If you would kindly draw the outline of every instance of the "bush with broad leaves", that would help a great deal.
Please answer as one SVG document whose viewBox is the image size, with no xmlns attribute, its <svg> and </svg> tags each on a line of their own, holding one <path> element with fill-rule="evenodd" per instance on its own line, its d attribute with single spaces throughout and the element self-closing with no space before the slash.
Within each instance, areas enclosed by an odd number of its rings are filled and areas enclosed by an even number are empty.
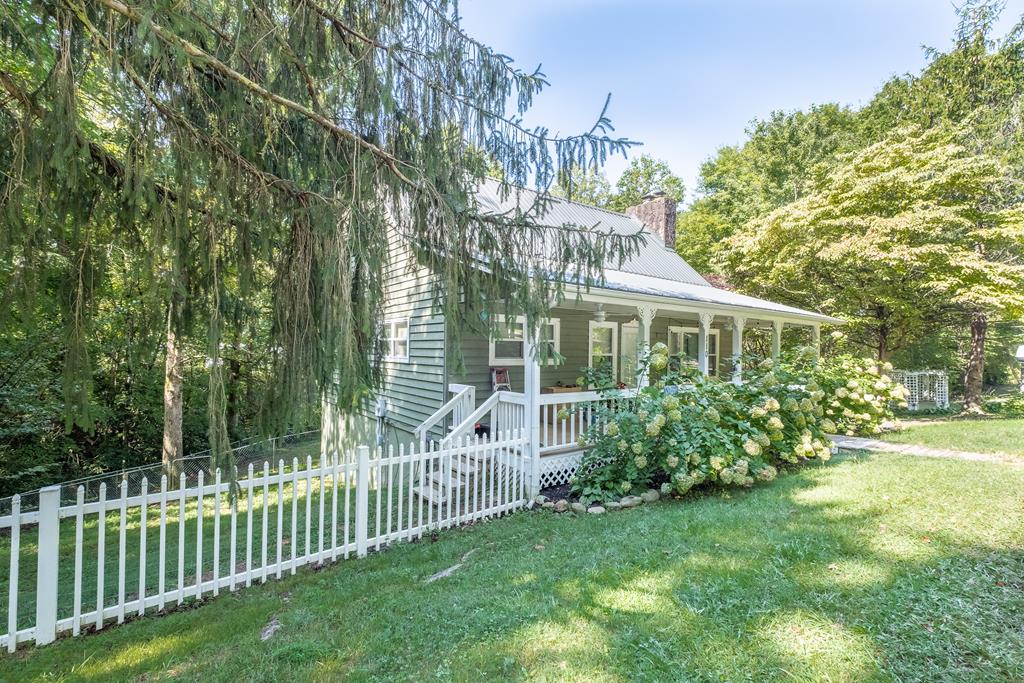
<svg viewBox="0 0 1024 683">
<path fill-rule="evenodd" d="M 578 444 L 586 449 L 572 489 L 586 502 L 608 500 L 656 486 L 665 494 L 682 495 L 697 485 L 745 486 L 775 478 L 779 464 L 812 460 L 828 460 L 832 450 L 827 434 L 839 431 L 870 432 L 892 415 L 888 402 L 902 400 L 902 389 L 869 363 L 846 357 L 818 362 L 808 348 L 799 350 L 779 361 L 747 359 L 741 386 L 702 375 L 693 364 L 680 357 L 669 355 L 666 345 L 657 343 L 639 364 L 640 389 L 599 388 L 601 399 L 577 409 L 591 410 L 592 424 L 581 436 Z M 606 368 L 587 369 L 584 379 L 590 386 L 608 385 Z"/>
</svg>

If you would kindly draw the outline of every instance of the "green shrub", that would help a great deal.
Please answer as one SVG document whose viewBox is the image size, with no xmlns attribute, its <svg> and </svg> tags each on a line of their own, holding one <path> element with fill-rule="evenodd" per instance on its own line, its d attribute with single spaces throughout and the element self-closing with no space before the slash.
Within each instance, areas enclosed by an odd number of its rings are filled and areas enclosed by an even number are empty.
<svg viewBox="0 0 1024 683">
<path fill-rule="evenodd" d="M 669 355 L 664 344 L 656 344 L 639 366 L 640 378 L 651 377 L 651 383 L 638 390 L 600 389 L 601 400 L 577 409 L 594 411 L 591 425 L 578 442 L 586 450 L 572 487 L 585 502 L 608 500 L 658 485 L 663 493 L 681 495 L 696 485 L 745 486 L 775 478 L 778 464 L 830 458 L 831 445 L 826 434 L 834 431 L 870 432 L 892 416 L 888 402 L 902 398 L 903 390 L 868 362 L 846 357 L 816 363 L 805 348 L 779 362 L 769 360 L 747 362 L 742 386 L 706 377 L 683 358 Z M 591 386 L 606 385 L 600 368 L 586 371 L 585 381 Z"/>
<path fill-rule="evenodd" d="M 1016 393 L 1018 394 L 1004 395 L 991 398 L 985 401 L 984 406 L 985 411 L 991 413 L 1008 417 L 1024 417 L 1024 394 Z"/>
<path fill-rule="evenodd" d="M 893 366 L 888 363 L 879 364 L 876 360 L 843 355 L 822 360 L 803 371 L 815 379 L 825 393 L 825 415 L 836 424 L 836 432 L 851 435 L 865 435 L 881 433 L 883 423 L 895 420 L 893 407 L 905 408 L 908 392 L 903 386 L 893 381 L 886 373 L 891 372 Z"/>
</svg>

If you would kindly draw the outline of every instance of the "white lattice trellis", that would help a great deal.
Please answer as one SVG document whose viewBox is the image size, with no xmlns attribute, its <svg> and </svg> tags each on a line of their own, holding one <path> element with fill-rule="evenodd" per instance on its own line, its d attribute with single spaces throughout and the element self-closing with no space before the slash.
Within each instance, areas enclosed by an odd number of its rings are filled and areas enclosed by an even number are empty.
<svg viewBox="0 0 1024 683">
<path fill-rule="evenodd" d="M 917 411 L 923 403 L 932 403 L 937 408 L 944 409 L 949 407 L 948 375 L 945 371 L 933 370 L 919 370 L 913 371 L 895 370 L 891 373 L 893 380 L 905 386 L 909 393 L 907 400 L 909 411 Z"/>
<path fill-rule="evenodd" d="M 583 453 L 578 452 L 542 457 L 540 461 L 540 488 L 542 489 L 568 483 L 578 468 Z"/>
</svg>

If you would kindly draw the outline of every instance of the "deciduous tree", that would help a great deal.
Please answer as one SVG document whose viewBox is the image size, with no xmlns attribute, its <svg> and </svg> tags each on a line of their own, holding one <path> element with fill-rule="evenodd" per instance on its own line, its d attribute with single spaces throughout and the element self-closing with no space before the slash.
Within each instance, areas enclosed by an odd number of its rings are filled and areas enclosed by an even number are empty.
<svg viewBox="0 0 1024 683">
<path fill-rule="evenodd" d="M 812 194 L 750 222 L 731 239 L 722 264 L 734 280 L 761 294 L 802 305 L 820 306 L 851 321 L 851 332 L 876 348 L 879 359 L 886 360 L 894 348 L 942 318 L 957 317 L 970 323 L 972 340 L 966 390 L 968 407 L 979 407 L 987 320 L 1019 316 L 1024 310 L 1024 263 L 1019 259 L 1024 242 L 1024 225 L 1014 189 L 1002 164 L 988 155 L 974 153 L 965 143 L 963 131 L 907 128 L 853 155 L 820 180 Z"/>
</svg>

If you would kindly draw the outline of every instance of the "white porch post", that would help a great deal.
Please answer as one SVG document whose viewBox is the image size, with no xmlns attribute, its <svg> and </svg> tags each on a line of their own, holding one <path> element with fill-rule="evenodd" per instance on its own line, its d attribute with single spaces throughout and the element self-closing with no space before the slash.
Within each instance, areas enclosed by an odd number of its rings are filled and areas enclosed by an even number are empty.
<svg viewBox="0 0 1024 683">
<path fill-rule="evenodd" d="M 706 376 L 709 374 L 709 366 L 708 343 L 709 333 L 714 316 L 711 312 L 701 312 L 699 316 L 698 347 L 698 365 L 700 372 Z"/>
<path fill-rule="evenodd" d="M 784 322 L 780 320 L 772 320 L 772 357 L 777 360 L 781 355 L 781 345 Z"/>
<path fill-rule="evenodd" d="M 746 318 L 741 316 L 733 316 L 732 350 L 733 366 L 732 382 L 737 385 L 742 384 L 742 350 L 743 336 Z"/>
<path fill-rule="evenodd" d="M 529 482 L 529 493 L 531 498 L 537 496 L 540 490 L 540 409 L 539 405 L 540 385 L 540 365 L 536 350 L 539 329 L 524 329 L 524 369 L 525 423 L 524 427 L 528 445 L 528 453 L 530 465 Z"/>
<path fill-rule="evenodd" d="M 815 323 L 811 327 L 811 333 L 812 345 L 814 349 L 815 358 L 820 358 L 821 341 L 820 338 L 820 324 Z"/>
<path fill-rule="evenodd" d="M 651 307 L 638 306 L 637 311 L 640 335 L 640 349 L 638 349 L 640 358 L 645 358 L 651 347 L 651 325 L 657 310 Z M 649 372 L 644 375 L 643 381 L 645 385 L 650 385 L 650 377 Z"/>
</svg>

